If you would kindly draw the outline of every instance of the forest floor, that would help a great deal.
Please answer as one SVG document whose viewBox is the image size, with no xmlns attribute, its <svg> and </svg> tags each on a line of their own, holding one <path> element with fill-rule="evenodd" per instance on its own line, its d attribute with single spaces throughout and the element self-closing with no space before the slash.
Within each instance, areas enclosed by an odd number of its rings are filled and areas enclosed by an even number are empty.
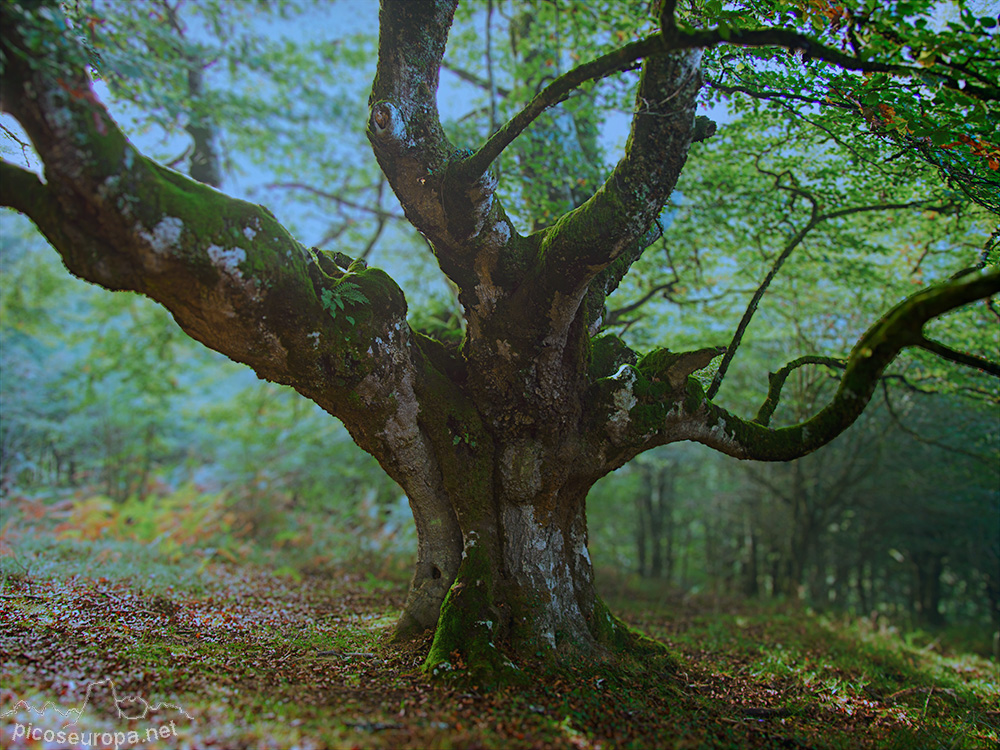
<svg viewBox="0 0 1000 750">
<path fill-rule="evenodd" d="M 430 641 L 403 648 L 388 645 L 385 637 L 401 605 L 406 581 L 347 568 L 310 575 L 280 575 L 259 565 L 227 563 L 211 550 L 176 554 L 166 564 L 139 545 L 106 541 L 56 543 L 43 556 L 7 547 L 0 584 L 0 746 L 12 748 L 114 747 L 118 748 L 606 748 L 995 748 L 1000 740 L 1000 678 L 996 662 L 970 654 L 951 653 L 932 639 L 918 642 L 867 621 L 822 616 L 797 607 L 702 598 L 680 599 L 618 585 L 605 592 L 609 606 L 630 624 L 665 643 L 677 659 L 669 670 L 628 662 L 546 668 L 524 665 L 535 677 L 528 685 L 492 691 L 462 690 L 429 682 L 419 668 Z"/>
</svg>

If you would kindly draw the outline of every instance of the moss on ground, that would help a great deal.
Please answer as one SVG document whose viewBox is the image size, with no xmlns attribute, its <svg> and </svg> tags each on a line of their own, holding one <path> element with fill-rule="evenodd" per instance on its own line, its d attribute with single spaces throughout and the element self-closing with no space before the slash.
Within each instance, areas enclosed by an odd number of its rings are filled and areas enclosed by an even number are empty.
<svg viewBox="0 0 1000 750">
<path fill-rule="evenodd" d="M 642 591 L 628 590 L 608 602 L 628 628 L 614 626 L 606 635 L 630 640 L 636 628 L 668 646 L 672 659 L 644 655 L 599 661 L 518 662 L 530 681 L 489 691 L 431 680 L 418 668 L 468 641 L 464 628 L 486 602 L 473 585 L 449 597 L 453 627 L 433 645 L 428 638 L 401 646 L 387 644 L 388 626 L 402 604 L 403 584 L 373 586 L 370 575 L 349 570 L 293 581 L 250 566 L 190 566 L 159 560 L 155 586 L 147 586 L 146 576 L 109 567 L 88 571 L 85 562 L 100 554 L 101 544 L 76 542 L 62 550 L 59 564 L 25 571 L 5 556 L 0 618 L 4 629 L 0 733 L 5 747 L 27 747 L 11 738 L 19 699 L 39 708 L 46 700 L 64 708 L 77 708 L 89 681 L 112 678 L 119 692 L 176 705 L 177 744 L 193 746 L 307 746 L 321 748 L 509 748 L 574 747 L 659 748 L 667 736 L 680 746 L 724 748 L 978 748 L 995 746 L 999 738 L 997 665 L 979 656 L 939 651 L 869 621 L 816 615 L 794 607 L 699 598 L 642 597 Z M 114 716 L 98 710 L 99 696 L 83 718 L 83 728 L 114 728 Z M 464 577 L 482 574 L 482 562 L 473 555 Z M 490 642 L 483 627 L 479 646 Z M 663 647 L 640 639 L 657 653 Z"/>
</svg>

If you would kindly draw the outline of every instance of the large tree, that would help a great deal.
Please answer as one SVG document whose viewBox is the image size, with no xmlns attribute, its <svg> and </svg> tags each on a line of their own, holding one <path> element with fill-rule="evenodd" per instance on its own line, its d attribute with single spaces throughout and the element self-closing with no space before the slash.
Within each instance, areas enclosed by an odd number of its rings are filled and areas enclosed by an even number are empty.
<svg viewBox="0 0 1000 750">
<path fill-rule="evenodd" d="M 408 325 L 405 295 L 387 274 L 341 253 L 324 253 L 300 244 L 267 209 L 228 196 L 139 154 L 96 96 L 87 70 L 94 60 L 56 3 L 23 0 L 2 4 L 2 108 L 20 123 L 45 168 L 42 176 L 5 161 L 0 202 L 31 217 L 73 273 L 108 289 L 137 291 L 163 304 L 191 337 L 254 369 L 260 377 L 289 385 L 336 417 L 408 494 L 419 536 L 418 560 L 398 630 L 400 636 L 435 629 L 425 668 L 436 674 L 464 663 L 480 678 L 495 679 L 511 666 L 506 656 L 552 650 L 596 653 L 634 645 L 635 637 L 608 612 L 595 591 L 587 541 L 585 498 L 595 481 L 652 447 L 691 439 L 743 460 L 788 461 L 824 446 L 859 418 L 886 367 L 908 346 L 996 372 L 996 365 L 928 338 L 923 327 L 943 315 L 1000 291 L 1000 271 L 974 267 L 899 301 L 861 336 L 843 365 L 839 389 L 814 415 L 796 424 L 772 428 L 770 418 L 788 372 L 817 358 L 798 359 L 771 378 L 767 402 L 756 416 L 741 417 L 712 400 L 772 273 L 761 284 L 728 348 L 708 339 L 692 352 L 656 348 L 642 356 L 603 328 L 607 298 L 664 229 L 658 220 L 685 166 L 692 144 L 712 137 L 716 125 L 694 113 L 710 55 L 716 91 L 742 92 L 865 126 L 876 136 L 933 164 L 951 188 L 946 204 L 996 208 L 995 146 L 983 135 L 996 125 L 997 82 L 985 51 L 991 21 L 962 13 L 962 30 L 938 41 L 928 24 L 933 4 L 919 0 L 892 9 L 751 1 L 724 10 L 718 2 L 680 9 L 670 0 L 656 4 L 651 22 L 635 7 L 637 28 L 653 23 L 649 33 L 554 78 L 476 150 L 458 149 L 444 133 L 436 101 L 439 73 L 458 0 L 381 0 L 377 67 L 366 128 L 374 153 L 408 220 L 425 237 L 437 263 L 457 289 L 465 326 L 461 345 L 427 336 Z M 576 206 L 521 235 L 501 203 L 494 163 L 542 114 L 591 82 L 641 65 L 628 141 L 621 159 L 593 194 L 568 196 Z M 868 211 L 927 205 L 914 200 L 825 208 L 807 187 L 773 174 L 778 191 L 812 206 L 806 229 Z M 707 391 L 695 374 L 723 355 Z M 796 234 L 774 264 L 774 273 L 801 240 Z M 746 84 L 747 65 L 759 74 Z"/>
</svg>

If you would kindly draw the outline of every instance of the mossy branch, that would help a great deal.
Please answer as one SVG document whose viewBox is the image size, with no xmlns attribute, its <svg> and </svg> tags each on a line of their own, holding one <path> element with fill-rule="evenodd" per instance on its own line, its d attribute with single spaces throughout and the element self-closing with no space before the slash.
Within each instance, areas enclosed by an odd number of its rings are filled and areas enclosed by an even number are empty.
<svg viewBox="0 0 1000 750">
<path fill-rule="evenodd" d="M 786 461 L 806 455 L 834 439 L 852 424 L 867 405 L 884 370 L 904 348 L 925 345 L 922 327 L 930 321 L 962 306 L 1000 293 L 1000 270 L 970 275 L 920 291 L 897 305 L 863 335 L 850 354 L 839 388 L 829 404 L 809 420 L 789 427 L 770 429 L 761 424 L 742 419 L 706 399 L 701 406 L 703 421 L 701 429 L 689 438 L 739 458 L 770 461 Z"/>
<path fill-rule="evenodd" d="M 822 356 L 803 356 L 789 363 L 775 372 L 769 374 L 769 385 L 768 394 L 753 421 L 763 426 L 768 426 L 771 418 L 779 402 L 781 391 L 788 377 L 794 370 L 807 365 L 820 365 L 843 370 L 847 364 L 846 360 Z"/>
<path fill-rule="evenodd" d="M 576 300 L 582 288 L 600 275 L 599 285 L 603 294 L 609 293 L 627 272 L 630 266 L 659 233 L 655 223 L 675 186 L 694 136 L 695 122 L 695 98 L 701 82 L 700 54 L 683 53 L 678 55 L 653 57 L 644 64 L 637 93 L 631 130 L 624 155 L 600 189 L 580 207 L 564 215 L 544 233 L 535 283 L 539 297 L 547 299 L 562 295 Z"/>
<path fill-rule="evenodd" d="M 59 22 L 58 14 L 15 13 L 7 3 L 0 8 L 4 29 L 3 107 L 23 126 L 45 167 L 45 184 L 35 174 L 9 163 L 0 164 L 3 204 L 23 212 L 36 223 L 72 273 L 108 289 L 138 291 L 165 306 L 188 335 L 234 360 L 248 365 L 264 378 L 288 384 L 346 422 L 387 420 L 396 406 L 380 392 L 396 393 L 414 366 L 410 353 L 405 301 L 399 288 L 383 272 L 352 265 L 349 269 L 353 294 L 350 315 L 331 316 L 324 308 L 323 292 L 335 283 L 312 255 L 263 207 L 235 199 L 146 158 L 130 144 L 96 96 L 84 69 L 78 41 Z M 30 32 L 52 41 L 36 53 L 21 36 Z M 361 382 L 368 383 L 371 404 L 356 395 Z M 374 453 L 382 451 L 377 437 L 362 446 Z"/>
</svg>

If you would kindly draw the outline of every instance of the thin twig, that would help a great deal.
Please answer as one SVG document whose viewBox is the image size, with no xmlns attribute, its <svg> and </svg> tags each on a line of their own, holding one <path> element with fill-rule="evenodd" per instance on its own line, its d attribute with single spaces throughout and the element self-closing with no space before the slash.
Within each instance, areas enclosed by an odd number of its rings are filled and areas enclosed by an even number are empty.
<svg viewBox="0 0 1000 750">
<path fill-rule="evenodd" d="M 265 187 L 272 188 L 304 190 L 318 196 L 335 202 L 346 207 L 365 212 L 388 219 L 407 221 L 405 216 L 355 202 L 337 195 L 303 183 L 292 182 L 290 183 L 270 183 Z"/>
</svg>

